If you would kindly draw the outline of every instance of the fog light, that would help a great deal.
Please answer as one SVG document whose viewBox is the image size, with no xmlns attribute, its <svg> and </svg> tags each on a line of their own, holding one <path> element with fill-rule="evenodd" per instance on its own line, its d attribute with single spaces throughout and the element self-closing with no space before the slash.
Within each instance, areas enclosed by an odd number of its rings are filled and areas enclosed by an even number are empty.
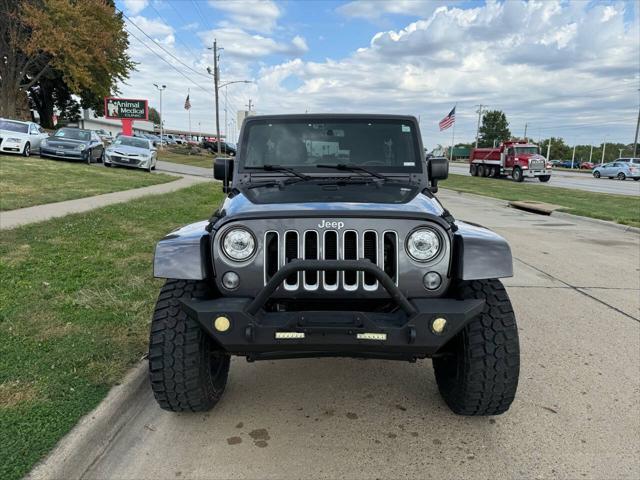
<svg viewBox="0 0 640 480">
<path fill-rule="evenodd" d="M 433 320 L 431 327 L 433 332 L 437 334 L 442 334 L 446 327 L 447 322 L 445 318 L 440 317 Z"/>
<path fill-rule="evenodd" d="M 230 327 L 230 319 L 225 316 L 218 316 L 214 321 L 214 327 L 217 331 L 222 332 L 226 332 Z"/>
<path fill-rule="evenodd" d="M 222 278 L 222 283 L 225 288 L 229 290 L 233 290 L 239 287 L 240 280 L 240 276 L 235 272 L 231 271 L 224 274 Z"/>
<path fill-rule="evenodd" d="M 425 274 L 423 278 L 423 284 L 426 289 L 431 290 L 435 290 L 440 287 L 441 283 L 441 276 L 436 272 L 431 271 Z"/>
</svg>

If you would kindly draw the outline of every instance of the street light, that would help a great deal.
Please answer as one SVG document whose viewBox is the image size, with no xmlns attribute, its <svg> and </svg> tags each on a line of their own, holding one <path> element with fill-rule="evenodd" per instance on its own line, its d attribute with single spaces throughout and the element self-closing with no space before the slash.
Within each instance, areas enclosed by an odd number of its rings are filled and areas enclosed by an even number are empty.
<svg viewBox="0 0 640 480">
<path fill-rule="evenodd" d="M 153 84 L 160 93 L 160 134 L 161 142 L 160 146 L 162 149 L 163 139 L 163 118 L 162 97 L 162 93 L 165 88 L 166 90 L 166 85 L 160 85 L 153 83 L 155 84 Z"/>
<path fill-rule="evenodd" d="M 221 85 L 219 83 L 219 56 L 218 52 L 223 49 L 217 47 L 217 40 L 214 38 L 213 47 L 207 47 L 213 51 L 214 61 L 214 66 L 213 70 L 209 67 L 206 69 L 208 73 L 214 77 L 215 110 L 216 118 L 217 149 L 218 156 L 221 154 L 221 147 L 219 113 L 219 89 L 234 83 L 252 83 L 251 81 L 245 80 L 233 81 L 225 83 Z"/>
</svg>

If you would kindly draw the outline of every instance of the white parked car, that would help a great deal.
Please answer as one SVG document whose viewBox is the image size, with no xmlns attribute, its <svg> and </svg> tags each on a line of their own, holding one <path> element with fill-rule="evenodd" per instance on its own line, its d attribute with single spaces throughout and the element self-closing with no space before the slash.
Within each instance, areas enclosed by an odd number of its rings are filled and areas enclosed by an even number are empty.
<svg viewBox="0 0 640 480">
<path fill-rule="evenodd" d="M 146 138 L 120 135 L 114 141 L 105 151 L 104 164 L 108 167 L 118 165 L 135 167 L 145 169 L 149 171 L 156 169 L 157 157 L 157 151 L 153 144 L 153 141 Z"/>
<path fill-rule="evenodd" d="M 0 118 L 0 153 L 16 153 L 21 154 L 26 157 L 30 156 L 31 152 L 39 150 L 41 142 L 49 136 L 42 127 L 33 122 L 29 122 L 14 120 Z"/>
</svg>

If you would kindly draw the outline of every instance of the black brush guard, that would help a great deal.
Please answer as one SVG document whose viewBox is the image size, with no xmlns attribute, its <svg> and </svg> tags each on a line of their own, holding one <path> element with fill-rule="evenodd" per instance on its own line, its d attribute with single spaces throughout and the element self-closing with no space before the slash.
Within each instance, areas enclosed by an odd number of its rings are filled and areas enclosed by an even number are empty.
<svg viewBox="0 0 640 480">
<path fill-rule="evenodd" d="M 482 311 L 485 303 L 483 299 L 417 298 L 408 300 L 387 274 L 376 265 L 367 260 L 295 260 L 280 268 L 255 298 L 224 297 L 211 300 L 183 299 L 183 308 L 190 317 L 198 321 L 204 330 L 228 353 L 247 356 L 249 360 L 280 358 L 339 356 L 393 358 L 411 360 L 434 355 L 472 319 Z M 390 313 L 358 311 L 301 311 L 267 312 L 262 308 L 289 275 L 302 271 L 361 271 L 374 275 L 400 309 Z M 223 332 L 216 330 L 213 323 L 220 315 L 230 320 L 230 328 Z M 432 323 L 437 318 L 445 318 L 446 326 L 440 334 L 432 331 Z M 276 333 L 292 333 L 302 338 L 276 338 Z M 367 334 L 384 334 L 384 339 L 373 339 Z M 364 334 L 365 338 L 357 337 Z"/>
</svg>

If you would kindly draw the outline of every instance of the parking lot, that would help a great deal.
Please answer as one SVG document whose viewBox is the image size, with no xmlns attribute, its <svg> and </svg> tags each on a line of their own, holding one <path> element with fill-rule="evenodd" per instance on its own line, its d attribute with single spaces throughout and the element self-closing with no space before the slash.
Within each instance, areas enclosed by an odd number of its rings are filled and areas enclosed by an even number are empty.
<svg viewBox="0 0 640 480">
<path fill-rule="evenodd" d="M 640 239 L 637 234 L 580 220 L 559 220 L 509 209 L 502 202 L 443 191 L 439 195 L 457 217 L 481 222 L 505 236 L 513 247 L 515 276 L 505 281 L 519 321 L 522 355 L 522 370 L 517 398 L 509 412 L 499 417 L 466 418 L 453 415 L 439 397 L 429 360 L 415 363 L 327 359 L 248 363 L 236 358 L 232 363 L 229 385 L 221 403 L 208 414 L 172 414 L 159 410 L 149 389 L 143 388 L 131 406 L 131 417 L 98 458 L 94 458 L 82 478 L 371 478 L 390 477 L 455 478 L 478 477 L 509 478 L 635 478 L 640 467 L 637 411 L 640 400 Z M 35 471 L 35 478 L 45 478 L 51 463 Z"/>
</svg>

